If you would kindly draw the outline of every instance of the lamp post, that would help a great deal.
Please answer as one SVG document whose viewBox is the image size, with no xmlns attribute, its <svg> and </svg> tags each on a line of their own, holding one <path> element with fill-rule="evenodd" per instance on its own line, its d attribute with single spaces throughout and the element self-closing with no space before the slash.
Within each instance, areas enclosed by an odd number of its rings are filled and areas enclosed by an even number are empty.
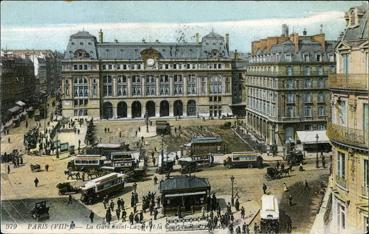
<svg viewBox="0 0 369 234">
<path fill-rule="evenodd" d="M 164 165 L 164 151 L 163 144 L 164 134 L 161 135 L 161 141 L 162 139 L 161 144 L 161 167 L 165 166 Z"/>
<path fill-rule="evenodd" d="M 58 134 L 58 130 L 56 130 L 56 158 L 59 159 L 59 145 Z"/>
<path fill-rule="evenodd" d="M 233 207 L 234 205 L 234 179 L 235 179 L 233 175 L 232 175 L 230 179 L 231 179 L 231 203 Z"/>
<path fill-rule="evenodd" d="M 317 133 L 315 137 L 316 139 L 316 168 L 319 168 L 319 164 L 318 153 L 318 144 L 319 136 Z"/>
</svg>

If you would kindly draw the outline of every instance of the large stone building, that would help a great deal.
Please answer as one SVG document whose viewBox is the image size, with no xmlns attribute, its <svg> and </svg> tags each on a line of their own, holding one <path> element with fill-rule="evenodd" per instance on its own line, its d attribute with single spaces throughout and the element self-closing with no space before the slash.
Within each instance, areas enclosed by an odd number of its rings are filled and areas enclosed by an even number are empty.
<svg viewBox="0 0 369 234">
<path fill-rule="evenodd" d="M 0 96 L 1 120 L 4 121 L 8 120 L 12 114 L 11 112 L 17 110 L 17 102 L 21 101 L 27 104 L 33 103 L 35 94 L 35 84 L 34 67 L 32 61 L 28 59 L 24 59 L 16 57 L 11 54 L 7 54 L 2 51 L 1 55 L 0 70 Z"/>
<path fill-rule="evenodd" d="M 296 131 L 303 130 L 325 129 L 330 105 L 329 92 L 327 86 L 328 72 L 335 72 L 334 41 L 326 41 L 324 33 L 308 36 L 305 29 L 302 36 L 297 33 L 288 34 L 288 25 L 282 25 L 282 36 L 270 37 L 252 42 L 252 54 L 250 58 L 245 80 L 247 100 L 246 111 L 246 121 L 250 131 L 254 132 L 259 139 L 265 140 L 267 144 L 283 145 L 287 139 L 295 139 Z"/>
<path fill-rule="evenodd" d="M 36 78 L 36 94 L 44 93 L 49 95 L 53 95 L 57 92 L 61 85 L 61 66 L 62 54 L 56 51 L 46 50 L 8 50 L 5 52 L 10 53 L 17 57 L 26 58 L 31 60 L 34 64 L 34 74 Z"/>
<path fill-rule="evenodd" d="M 329 76 L 328 84 L 332 94 L 331 100 L 332 108 L 332 117 L 327 129 L 328 135 L 333 146 L 333 161 L 332 216 L 332 224 L 329 231 L 332 233 L 368 233 L 368 206 L 369 160 L 368 156 L 369 152 L 368 148 L 369 140 L 369 112 L 368 108 L 369 78 L 369 37 L 368 30 L 369 24 L 368 20 L 369 16 L 368 3 L 359 7 L 353 7 L 344 15 L 347 23 L 345 32 L 340 36 L 338 44 L 336 48 L 337 68 L 337 74 Z"/>
<path fill-rule="evenodd" d="M 81 31 L 70 36 L 62 66 L 63 81 L 62 86 L 63 115 L 67 117 L 88 115 L 97 118 L 113 119 L 128 118 L 141 118 L 147 113 L 149 117 L 182 116 L 191 116 L 218 117 L 232 113 L 230 106 L 232 102 L 232 88 L 231 59 L 229 55 L 228 35 L 224 36 L 212 32 L 202 38 L 201 42 L 173 42 L 130 42 L 104 42 L 102 30 L 97 41 L 96 37 L 85 31 Z"/>
</svg>

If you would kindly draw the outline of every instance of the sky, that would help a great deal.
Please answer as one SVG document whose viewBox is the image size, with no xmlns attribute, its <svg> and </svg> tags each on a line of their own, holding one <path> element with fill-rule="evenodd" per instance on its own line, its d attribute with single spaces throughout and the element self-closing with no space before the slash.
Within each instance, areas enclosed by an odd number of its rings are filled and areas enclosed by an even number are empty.
<svg viewBox="0 0 369 234">
<path fill-rule="evenodd" d="M 293 1 L 289 2 L 247 1 L 182 1 L 178 2 L 166 1 L 162 2 L 148 1 L 133 2 L 127 1 L 72 1 L 1 1 L 1 49 L 48 49 L 64 51 L 70 35 L 79 31 L 85 30 L 96 36 L 101 28 L 104 33 L 104 41 L 112 41 L 116 40 L 124 42 L 140 41 L 144 39 L 150 41 L 158 40 L 164 42 L 175 41 L 181 33 L 185 33 L 185 40 L 190 42 L 195 40 L 194 34 L 199 33 L 201 37 L 212 31 L 223 35 L 230 33 L 230 49 L 245 52 L 250 52 L 252 41 L 271 36 L 277 36 L 281 34 L 281 24 L 289 24 L 289 31 L 301 33 L 305 27 L 309 35 L 319 33 L 322 24 L 327 39 L 335 40 L 345 28 L 344 12 L 353 6 L 360 5 L 365 1 Z"/>
</svg>

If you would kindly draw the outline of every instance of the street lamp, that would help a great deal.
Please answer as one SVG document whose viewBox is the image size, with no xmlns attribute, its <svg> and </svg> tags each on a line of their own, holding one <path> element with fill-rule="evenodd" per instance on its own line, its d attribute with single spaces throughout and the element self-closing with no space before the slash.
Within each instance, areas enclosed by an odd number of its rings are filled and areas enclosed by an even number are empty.
<svg viewBox="0 0 369 234">
<path fill-rule="evenodd" d="M 318 144 L 319 136 L 317 133 L 315 137 L 316 139 L 316 168 L 319 168 L 319 164 L 318 153 Z"/>
<path fill-rule="evenodd" d="M 235 177 L 232 175 L 230 179 L 231 179 L 231 203 L 233 207 L 234 205 L 234 181 Z"/>
</svg>

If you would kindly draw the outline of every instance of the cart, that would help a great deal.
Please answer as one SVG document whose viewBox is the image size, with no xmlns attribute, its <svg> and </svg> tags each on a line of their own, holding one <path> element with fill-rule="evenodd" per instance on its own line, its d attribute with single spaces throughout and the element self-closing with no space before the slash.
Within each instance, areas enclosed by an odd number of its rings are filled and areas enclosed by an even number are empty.
<svg viewBox="0 0 369 234">
<path fill-rule="evenodd" d="M 267 170 L 267 172 L 265 176 L 268 180 L 277 179 L 281 178 L 281 172 L 275 168 L 273 167 L 268 167 Z"/>
<path fill-rule="evenodd" d="M 32 172 L 40 172 L 41 170 L 41 166 L 38 164 L 31 164 L 30 167 Z"/>
<path fill-rule="evenodd" d="M 36 201 L 35 206 L 31 211 L 31 213 L 32 217 L 38 221 L 40 221 L 44 220 L 49 219 L 49 207 L 46 206 L 46 201 L 40 201 L 42 202 L 37 202 Z"/>
</svg>

